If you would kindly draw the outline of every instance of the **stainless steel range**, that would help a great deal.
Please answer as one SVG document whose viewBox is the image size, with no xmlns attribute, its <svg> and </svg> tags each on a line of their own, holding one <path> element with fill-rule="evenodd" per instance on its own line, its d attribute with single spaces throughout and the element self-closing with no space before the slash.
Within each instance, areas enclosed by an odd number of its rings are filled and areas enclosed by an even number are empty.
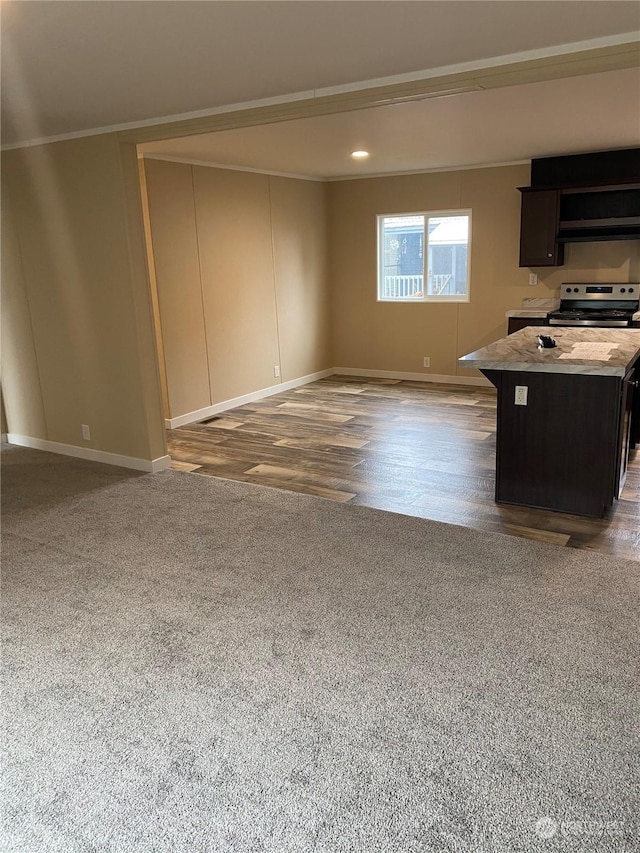
<svg viewBox="0 0 640 853">
<path fill-rule="evenodd" d="M 618 284 L 607 284 L 567 283 L 562 285 L 560 293 L 561 301 L 559 310 L 552 312 L 548 315 L 549 325 L 558 326 L 626 327 L 631 325 L 633 314 L 639 310 L 640 290 L 640 283 Z"/>
</svg>

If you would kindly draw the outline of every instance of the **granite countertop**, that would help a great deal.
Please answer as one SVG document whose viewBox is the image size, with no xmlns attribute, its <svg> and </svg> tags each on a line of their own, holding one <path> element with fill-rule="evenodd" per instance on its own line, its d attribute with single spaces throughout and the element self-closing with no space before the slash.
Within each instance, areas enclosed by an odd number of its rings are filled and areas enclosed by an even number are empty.
<svg viewBox="0 0 640 853">
<path fill-rule="evenodd" d="M 521 318 L 545 319 L 550 311 L 555 309 L 538 307 L 540 308 L 531 307 L 533 308 L 514 309 L 506 311 L 504 315 L 508 318 L 520 317 Z"/>
<path fill-rule="evenodd" d="M 542 318 L 546 318 L 548 313 L 558 309 L 560 305 L 560 298 L 539 297 L 523 298 L 522 308 L 510 310 L 505 313 L 505 317 Z"/>
<path fill-rule="evenodd" d="M 640 330 L 631 329 L 584 327 L 536 327 L 532 326 L 515 333 L 492 344 L 458 359 L 459 366 L 486 370 L 498 370 L 624 376 L 630 364 L 640 353 Z M 610 344 L 609 352 L 587 353 L 580 354 L 580 345 L 586 344 Z M 548 349 L 538 348 L 537 336 L 551 334 L 557 342 L 557 347 Z"/>
</svg>

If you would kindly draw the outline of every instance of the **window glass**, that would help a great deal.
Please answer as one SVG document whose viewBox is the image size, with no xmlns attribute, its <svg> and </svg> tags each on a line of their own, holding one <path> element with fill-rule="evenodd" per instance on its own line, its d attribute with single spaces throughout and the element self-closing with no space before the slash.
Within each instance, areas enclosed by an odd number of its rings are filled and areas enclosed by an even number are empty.
<svg viewBox="0 0 640 853">
<path fill-rule="evenodd" d="M 378 217 L 379 235 L 378 296 L 379 300 L 422 301 L 468 301 L 469 263 L 470 212 L 448 212 L 444 213 L 417 213 Z"/>
</svg>

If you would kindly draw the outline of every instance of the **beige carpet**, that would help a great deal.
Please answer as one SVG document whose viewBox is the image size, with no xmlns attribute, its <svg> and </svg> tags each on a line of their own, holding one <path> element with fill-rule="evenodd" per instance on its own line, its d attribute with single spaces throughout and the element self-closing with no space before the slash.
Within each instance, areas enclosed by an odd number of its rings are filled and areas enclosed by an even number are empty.
<svg viewBox="0 0 640 853">
<path fill-rule="evenodd" d="M 94 851 L 212 851 L 409 853 L 428 852 L 637 851 L 637 634 L 640 564 L 259 487 L 178 472 L 145 475 L 34 451 L 3 451 L 4 850 L 76 853 Z"/>
</svg>

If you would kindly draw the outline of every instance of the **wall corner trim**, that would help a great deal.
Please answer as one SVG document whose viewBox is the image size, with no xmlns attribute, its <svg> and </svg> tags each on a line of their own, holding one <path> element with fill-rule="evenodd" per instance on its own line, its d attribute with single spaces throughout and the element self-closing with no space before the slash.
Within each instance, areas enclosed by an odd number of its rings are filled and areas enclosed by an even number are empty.
<svg viewBox="0 0 640 853">
<path fill-rule="evenodd" d="M 170 456 L 166 455 L 153 460 L 148 460 L 116 454 L 108 452 L 45 440 L 13 433 L 9 433 L 7 437 L 9 444 L 31 448 L 74 457 L 87 460 L 94 461 L 145 472 L 153 473 L 170 467 L 171 461 Z"/>
<path fill-rule="evenodd" d="M 8 436 L 6 433 L 2 433 L 0 437 L 0 443 L 3 444 L 7 444 L 8 442 Z"/>
<path fill-rule="evenodd" d="M 171 465 L 171 458 L 168 454 L 155 459 L 151 461 L 151 473 L 155 473 L 159 471 L 169 469 Z"/>
</svg>

